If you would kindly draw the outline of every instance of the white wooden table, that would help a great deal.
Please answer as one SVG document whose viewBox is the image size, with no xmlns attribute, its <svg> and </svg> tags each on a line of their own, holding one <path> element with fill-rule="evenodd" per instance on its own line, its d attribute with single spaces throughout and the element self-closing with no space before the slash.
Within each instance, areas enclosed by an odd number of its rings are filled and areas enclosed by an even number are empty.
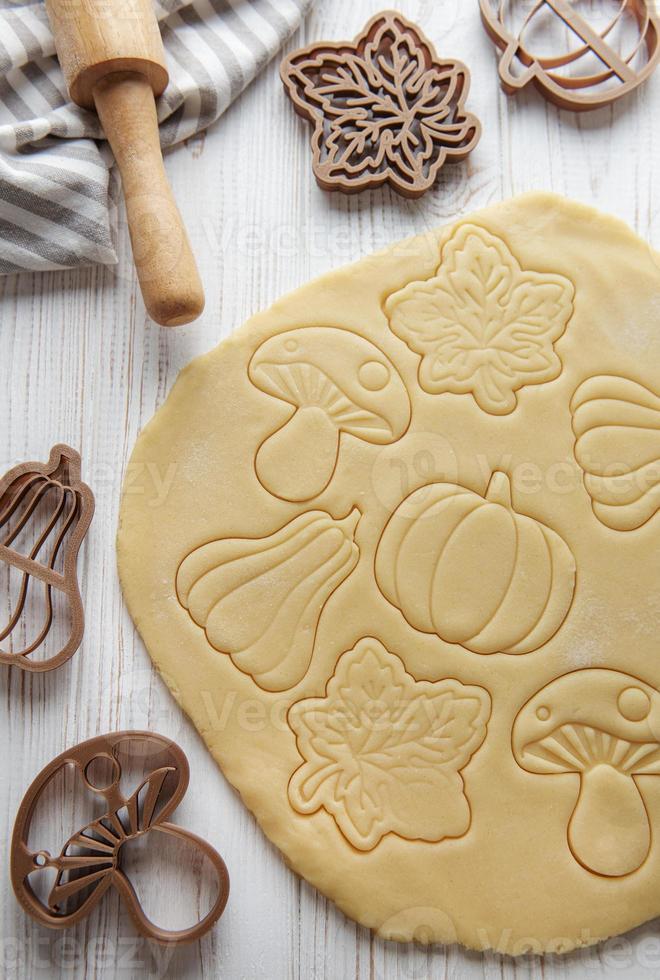
<svg viewBox="0 0 660 980">
<path fill-rule="evenodd" d="M 660 144 L 660 74 L 622 105 L 581 117 L 556 111 L 533 92 L 510 102 L 499 92 L 493 51 L 480 26 L 476 0 L 399 0 L 398 8 L 424 28 L 441 53 L 463 59 L 474 73 L 470 106 L 483 121 L 483 141 L 467 163 L 446 168 L 438 187 L 419 201 L 405 201 L 386 191 L 349 198 L 321 193 L 311 176 L 307 126 L 290 110 L 273 63 L 216 126 L 168 156 L 167 167 L 193 240 L 207 291 L 207 310 L 199 322 L 168 332 L 147 321 L 132 269 L 126 228 L 121 231 L 119 267 L 0 279 L 0 463 L 3 470 L 23 459 L 46 459 L 51 444 L 63 440 L 83 451 L 85 476 L 96 493 L 97 515 L 80 564 L 88 622 L 83 648 L 67 667 L 43 676 L 0 670 L 0 977 L 221 977 L 230 980 L 322 979 L 423 980 L 450 977 L 609 977 L 639 979 L 660 977 L 660 933 L 657 922 L 589 951 L 562 958 L 507 960 L 495 955 L 385 944 L 343 917 L 330 903 L 290 872 L 212 762 L 204 746 L 155 673 L 122 604 L 115 566 L 114 540 L 122 475 L 138 432 L 164 400 L 180 369 L 194 356 L 209 349 L 253 313 L 311 277 L 369 253 L 391 241 L 443 223 L 476 208 L 529 189 L 552 189 L 617 214 L 660 248 Z M 67 934 L 51 933 L 30 923 L 18 908 L 9 887 L 7 846 L 15 813 L 28 783 L 54 754 L 96 733 L 124 728 L 152 728 L 181 741 L 192 767 L 191 788 L 178 814 L 181 823 L 210 840 L 223 852 L 233 878 L 229 908 L 215 930 L 198 944 L 171 953 L 136 939 L 131 924 L 111 895 L 87 922 Z M 314 39 L 352 37 L 379 7 L 379 0 L 317 0 L 316 10 L 292 45 Z M 158 870 L 158 892 L 149 908 L 166 916 L 192 887 L 182 867 L 167 870 L 167 855 L 150 855 Z"/>
</svg>

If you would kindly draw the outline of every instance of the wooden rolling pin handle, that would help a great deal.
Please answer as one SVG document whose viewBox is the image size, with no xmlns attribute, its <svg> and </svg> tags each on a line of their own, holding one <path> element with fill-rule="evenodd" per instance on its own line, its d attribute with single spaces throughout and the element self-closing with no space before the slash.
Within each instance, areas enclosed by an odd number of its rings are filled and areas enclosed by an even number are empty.
<svg viewBox="0 0 660 980">
<path fill-rule="evenodd" d="M 161 325 L 174 326 L 192 321 L 200 315 L 204 307 L 204 293 L 187 234 L 168 182 L 161 153 L 154 93 L 149 79 L 143 73 L 123 71 L 105 75 L 94 86 L 93 95 L 95 106 L 121 174 L 134 259 L 145 304 L 150 316 Z"/>
</svg>

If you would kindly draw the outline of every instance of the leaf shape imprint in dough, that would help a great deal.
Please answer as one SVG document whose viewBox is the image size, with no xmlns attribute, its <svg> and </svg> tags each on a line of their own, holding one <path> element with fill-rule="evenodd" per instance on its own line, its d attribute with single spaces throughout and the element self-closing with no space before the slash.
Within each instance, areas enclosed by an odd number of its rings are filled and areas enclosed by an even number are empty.
<svg viewBox="0 0 660 980">
<path fill-rule="evenodd" d="M 340 658 L 323 697 L 300 700 L 289 710 L 288 721 L 296 736 L 298 750 L 304 761 L 290 779 L 288 794 L 292 807 L 301 814 L 313 814 L 322 809 L 329 813 L 348 842 L 360 851 L 372 850 L 387 833 L 409 840 L 437 841 L 465 836 L 471 825 L 471 812 L 461 772 L 485 739 L 491 704 L 489 693 L 480 687 L 463 685 L 455 679 L 418 683 L 405 669 L 401 660 L 373 638 L 365 638 Z"/>
<path fill-rule="evenodd" d="M 579 386 L 572 400 L 573 428 L 576 437 L 575 457 L 584 474 L 584 485 L 591 499 L 594 514 L 602 524 L 616 531 L 635 531 L 652 519 L 660 509 L 660 396 L 637 382 L 619 376 L 596 376 L 588 379 Z"/>
<path fill-rule="evenodd" d="M 196 549 L 184 559 L 178 571 L 176 584 L 179 601 L 197 625 L 204 629 L 208 642 L 215 650 L 230 655 L 233 663 L 264 689 L 270 691 L 288 690 L 302 680 L 311 662 L 319 619 L 329 598 L 358 564 L 359 551 L 353 539 L 361 515 L 356 507 L 347 517 L 337 521 L 321 510 L 304 513 L 268 537 L 260 539 L 225 539 L 211 542 Z"/>
<path fill-rule="evenodd" d="M 528 385 L 537 385 L 557 379 L 563 367 L 553 345 L 564 333 L 573 312 L 574 285 L 562 275 L 524 271 L 504 240 L 473 224 L 463 224 L 443 248 L 441 265 L 432 279 L 411 283 L 388 297 L 384 308 L 393 332 L 422 358 L 418 374 L 420 386 L 428 393 L 472 394 L 482 411 L 495 415 L 511 414 L 517 406 L 517 391 Z"/>
</svg>

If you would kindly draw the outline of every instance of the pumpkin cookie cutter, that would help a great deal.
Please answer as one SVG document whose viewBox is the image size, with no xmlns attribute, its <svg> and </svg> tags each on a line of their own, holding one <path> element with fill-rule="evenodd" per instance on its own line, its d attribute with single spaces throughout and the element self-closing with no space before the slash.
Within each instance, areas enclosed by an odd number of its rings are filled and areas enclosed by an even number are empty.
<svg viewBox="0 0 660 980">
<path fill-rule="evenodd" d="M 283 60 L 279 74 L 297 113 L 315 125 L 312 137 L 313 171 L 321 189 L 353 193 L 390 184 L 400 195 L 415 199 L 432 187 L 446 161 L 463 161 L 477 145 L 482 134 L 479 119 L 464 110 L 470 86 L 470 73 L 462 62 L 440 57 L 420 29 L 396 11 L 385 11 L 372 18 L 353 42 L 317 43 L 296 51 Z"/>
<path fill-rule="evenodd" d="M 560 108 L 575 111 L 587 111 L 605 107 L 632 92 L 652 74 L 660 60 L 660 18 L 655 0 L 621 0 L 618 12 L 599 33 L 568 0 L 535 0 L 529 4 L 529 12 L 516 36 L 505 25 L 511 0 L 480 0 L 481 18 L 488 35 L 503 53 L 499 63 L 499 73 L 503 91 L 512 96 L 532 83 L 547 99 Z M 573 51 L 546 57 L 537 57 L 525 46 L 524 35 L 534 16 L 545 9 L 555 13 L 583 44 Z M 636 20 L 638 39 L 629 52 L 621 52 L 610 40 L 613 31 L 623 24 L 624 17 Z M 566 69 L 588 55 L 596 56 L 603 69 L 574 75 L 562 74 L 560 69 Z M 642 54 L 645 47 L 646 63 L 636 69 L 634 63 Z"/>
<path fill-rule="evenodd" d="M 31 785 L 19 809 L 14 828 L 11 849 L 11 881 L 18 901 L 29 915 L 44 926 L 56 929 L 67 929 L 88 916 L 111 886 L 117 890 L 138 931 L 143 937 L 167 944 L 192 942 L 208 932 L 224 911 L 229 892 L 229 876 L 223 859 L 211 845 L 196 835 L 168 821 L 186 793 L 189 781 L 189 764 L 179 745 L 162 736 L 144 731 L 124 731 L 95 737 L 61 754 L 44 768 Z M 180 930 L 169 930 L 156 926 L 145 914 L 133 886 L 121 866 L 124 845 L 150 832 L 169 835 L 192 844 L 210 863 L 217 879 L 218 895 L 210 911 L 194 926 Z M 57 773 L 68 766 L 74 766 L 87 789 L 104 801 L 102 815 L 71 836 L 57 856 L 28 846 L 31 824 L 42 795 Z M 128 798 L 120 790 L 122 752 L 130 747 L 133 751 L 139 748 L 142 756 L 159 762 Z M 44 869 L 55 869 L 56 877 L 45 904 L 34 891 L 28 877 Z"/>
<path fill-rule="evenodd" d="M 21 576 L 21 584 L 15 606 L 6 625 L 0 627 L 0 644 L 16 633 L 23 620 L 32 580 L 42 583 L 44 587 L 45 618 L 40 630 L 34 639 L 26 641 L 22 649 L 9 652 L 0 648 L 0 662 L 31 672 L 44 672 L 60 666 L 72 657 L 81 644 L 84 632 L 84 613 L 77 575 L 77 556 L 92 520 L 95 506 L 93 492 L 81 479 L 81 456 L 67 445 L 59 444 L 52 448 L 48 463 L 25 462 L 11 469 L 0 482 L 0 561 L 17 570 Z M 30 655 L 44 645 L 56 619 L 53 601 L 53 591 L 61 592 L 67 600 L 70 623 L 67 641 L 56 655 L 41 661 L 30 660 Z M 48 509 L 26 554 L 15 548 L 21 535 L 42 505 Z"/>
</svg>

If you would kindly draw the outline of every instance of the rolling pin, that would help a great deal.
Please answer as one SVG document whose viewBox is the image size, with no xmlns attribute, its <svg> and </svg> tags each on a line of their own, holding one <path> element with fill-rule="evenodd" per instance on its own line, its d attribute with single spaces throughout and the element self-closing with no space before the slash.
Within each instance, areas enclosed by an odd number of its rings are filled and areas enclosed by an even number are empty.
<svg viewBox="0 0 660 980">
<path fill-rule="evenodd" d="M 134 259 L 145 305 L 151 317 L 164 327 L 190 322 L 200 315 L 204 306 L 204 293 L 188 238 L 167 179 L 160 147 L 155 98 L 163 92 L 168 82 L 163 45 L 151 0 L 46 0 L 46 7 L 54 35 L 57 52 L 72 101 L 87 109 L 96 109 L 121 174 Z"/>
</svg>

